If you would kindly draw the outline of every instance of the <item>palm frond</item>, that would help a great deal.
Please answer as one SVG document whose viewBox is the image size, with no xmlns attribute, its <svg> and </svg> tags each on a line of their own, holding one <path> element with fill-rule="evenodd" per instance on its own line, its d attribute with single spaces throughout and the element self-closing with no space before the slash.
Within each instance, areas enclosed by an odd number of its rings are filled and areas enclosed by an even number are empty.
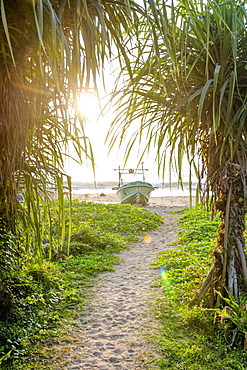
<svg viewBox="0 0 247 370">
<path fill-rule="evenodd" d="M 74 0 L 42 0 L 34 1 L 0 0 L 0 98 L 1 102 L 0 111 L 0 219 L 4 218 L 9 227 L 14 228 L 18 221 L 18 215 L 22 213 L 22 218 L 34 238 L 35 249 L 40 253 L 44 234 L 43 219 L 49 216 L 49 196 L 48 189 L 50 183 L 56 184 L 59 201 L 60 218 L 62 226 L 61 233 L 62 245 L 65 240 L 65 222 L 63 196 L 64 160 L 68 146 L 73 145 L 80 161 L 86 157 L 90 158 L 94 167 L 93 150 L 85 132 L 83 118 L 75 111 L 75 100 L 80 91 L 88 91 L 92 86 L 97 90 L 98 75 L 112 54 L 112 47 L 121 50 L 126 64 L 127 60 L 122 43 L 125 39 L 125 32 L 134 33 L 133 20 L 135 25 L 138 19 L 131 14 L 142 10 L 140 6 L 129 0 L 114 1 Z M 15 197 L 19 192 L 23 192 L 27 208 L 21 207 Z M 39 209 L 43 207 L 46 213 L 45 217 Z"/>
<path fill-rule="evenodd" d="M 149 18 L 149 24 L 142 22 L 143 27 L 140 32 L 144 40 L 139 39 L 140 44 L 145 45 L 146 59 L 138 53 L 142 48 L 135 49 L 137 57 L 130 67 L 132 71 L 132 80 L 116 87 L 115 98 L 117 114 L 107 137 L 111 146 L 118 142 L 122 144 L 123 133 L 130 129 L 132 122 L 140 120 L 140 133 L 147 127 L 150 133 L 146 143 L 147 149 L 154 144 L 159 158 L 163 158 L 161 152 L 165 153 L 166 148 L 170 148 L 170 160 L 175 163 L 180 177 L 183 156 L 187 157 L 191 164 L 199 154 L 202 158 L 205 172 L 209 177 L 213 175 L 215 169 L 224 165 L 225 161 L 232 160 L 238 151 L 239 145 L 246 136 L 246 63 L 246 8 L 241 1 L 235 0 L 224 2 L 213 0 L 206 3 L 192 0 L 181 0 L 174 4 L 167 5 L 151 0 L 146 11 Z M 148 31 L 150 23 L 155 35 Z"/>
</svg>

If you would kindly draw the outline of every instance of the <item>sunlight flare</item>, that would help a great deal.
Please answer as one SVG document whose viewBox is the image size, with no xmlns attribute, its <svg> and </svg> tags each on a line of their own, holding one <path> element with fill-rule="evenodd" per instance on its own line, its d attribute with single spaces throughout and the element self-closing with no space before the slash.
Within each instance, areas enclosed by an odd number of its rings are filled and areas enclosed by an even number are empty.
<svg viewBox="0 0 247 370">
<path fill-rule="evenodd" d="M 77 111 L 81 113 L 88 121 L 95 121 L 97 120 L 99 116 L 101 111 L 100 108 L 100 103 L 98 98 L 95 94 L 91 93 L 80 93 L 77 98 L 76 107 Z"/>
<path fill-rule="evenodd" d="M 165 265 L 160 267 L 160 272 L 162 283 L 163 288 L 169 288 L 170 284 L 167 274 Z"/>
<path fill-rule="evenodd" d="M 152 241 L 152 237 L 150 235 L 146 235 L 144 238 L 145 243 L 150 244 Z"/>
</svg>

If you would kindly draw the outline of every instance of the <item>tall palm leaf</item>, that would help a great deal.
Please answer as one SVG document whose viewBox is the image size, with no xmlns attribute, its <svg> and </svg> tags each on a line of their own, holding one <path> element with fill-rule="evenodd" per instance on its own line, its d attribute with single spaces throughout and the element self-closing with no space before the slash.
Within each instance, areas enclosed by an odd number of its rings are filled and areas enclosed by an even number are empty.
<svg viewBox="0 0 247 370">
<path fill-rule="evenodd" d="M 112 44 L 123 51 L 121 57 L 125 57 L 123 46 L 125 31 L 132 32 L 134 19 L 131 14 L 140 7 L 126 0 L 116 1 L 50 0 L 0 0 L 0 7 L 0 164 L 0 220 L 4 227 L 14 230 L 20 213 L 24 220 L 33 230 L 36 241 L 40 246 L 42 235 L 42 216 L 38 210 L 41 201 L 49 214 L 49 199 L 47 190 L 51 182 L 58 187 L 58 193 L 62 196 L 64 154 L 70 142 L 74 145 L 81 161 L 83 153 L 93 161 L 93 156 L 89 142 L 84 131 L 83 121 L 74 109 L 74 102 L 79 91 L 86 91 L 93 86 L 97 91 L 97 76 L 110 57 Z M 19 191 L 23 192 L 27 205 L 27 210 L 15 200 Z M 62 212 L 63 202 L 60 196 L 60 206 Z"/>
<path fill-rule="evenodd" d="M 247 272 L 244 254 L 244 236 L 247 193 L 246 181 L 247 175 L 247 146 L 246 142 L 247 126 L 247 80 L 246 59 L 247 55 L 246 6 L 240 1 L 231 0 L 223 3 L 219 1 L 198 2 L 193 0 L 182 0 L 170 5 L 150 0 L 147 10 L 149 23 L 154 32 L 150 32 L 144 21 L 142 35 L 146 38 L 141 40 L 143 51 L 131 66 L 133 77 L 129 84 L 124 84 L 118 93 L 120 108 L 109 134 L 111 146 L 128 130 L 134 120 L 139 120 L 140 126 L 127 150 L 131 150 L 133 143 L 139 135 L 147 134 L 147 151 L 154 144 L 160 161 L 159 165 L 162 169 L 165 163 L 166 149 L 170 150 L 170 160 L 176 163 L 181 181 L 182 158 L 186 156 L 201 176 L 206 176 L 208 194 L 212 194 L 212 204 L 220 211 L 222 222 L 217 243 L 214 266 L 195 301 L 197 304 L 203 297 L 207 289 L 211 288 L 210 305 L 216 301 L 215 290 L 222 291 L 226 288 L 237 297 L 239 288 L 247 289 Z M 200 172 L 194 159 L 199 155 L 203 163 Z"/>
</svg>

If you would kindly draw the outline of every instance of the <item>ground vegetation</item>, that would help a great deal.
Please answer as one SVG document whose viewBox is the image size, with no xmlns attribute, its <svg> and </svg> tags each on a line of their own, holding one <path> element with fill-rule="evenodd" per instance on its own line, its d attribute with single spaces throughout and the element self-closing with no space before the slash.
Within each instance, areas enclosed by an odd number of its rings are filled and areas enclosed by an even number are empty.
<svg viewBox="0 0 247 370">
<path fill-rule="evenodd" d="M 205 370 L 216 370 L 245 369 L 247 365 L 246 342 L 247 313 L 246 308 L 247 298 L 244 294 L 236 299 L 232 295 L 225 302 L 225 307 L 219 306 L 213 309 L 208 309 L 208 304 L 211 298 L 208 291 L 198 306 L 188 307 L 196 292 L 200 290 L 201 281 L 207 276 L 208 270 L 212 264 L 213 256 L 212 252 L 218 227 L 221 221 L 218 215 L 212 222 L 211 212 L 206 210 L 205 205 L 201 205 L 198 210 L 183 210 L 179 219 L 181 229 L 175 250 L 166 251 L 160 255 L 154 267 L 160 267 L 163 295 L 156 303 L 156 315 L 161 324 L 160 333 L 155 340 L 161 347 L 161 356 L 159 362 L 160 369 L 182 369 L 192 370 L 196 369 Z"/>
</svg>

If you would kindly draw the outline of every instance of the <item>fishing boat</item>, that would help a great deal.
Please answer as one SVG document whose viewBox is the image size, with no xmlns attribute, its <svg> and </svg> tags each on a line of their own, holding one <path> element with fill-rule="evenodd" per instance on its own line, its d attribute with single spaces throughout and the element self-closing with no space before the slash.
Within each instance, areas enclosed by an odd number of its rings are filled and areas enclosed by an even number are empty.
<svg viewBox="0 0 247 370">
<path fill-rule="evenodd" d="M 121 186 L 117 192 L 122 204 L 128 203 L 133 204 L 144 206 L 148 203 L 151 192 L 154 190 L 154 187 L 149 183 L 141 181 L 134 181 L 136 182 L 131 182 Z"/>
<path fill-rule="evenodd" d="M 118 187 L 112 189 L 117 190 L 117 194 L 122 204 L 128 203 L 130 204 L 144 206 L 149 202 L 149 198 L 151 193 L 155 188 L 153 185 L 145 181 L 144 171 L 148 171 L 143 169 L 143 162 L 142 164 L 142 168 L 134 170 L 132 169 L 124 169 L 118 168 L 119 176 L 119 182 Z M 140 174 L 140 172 L 143 176 L 143 181 L 135 181 L 123 184 L 122 178 L 122 174 Z"/>
</svg>

